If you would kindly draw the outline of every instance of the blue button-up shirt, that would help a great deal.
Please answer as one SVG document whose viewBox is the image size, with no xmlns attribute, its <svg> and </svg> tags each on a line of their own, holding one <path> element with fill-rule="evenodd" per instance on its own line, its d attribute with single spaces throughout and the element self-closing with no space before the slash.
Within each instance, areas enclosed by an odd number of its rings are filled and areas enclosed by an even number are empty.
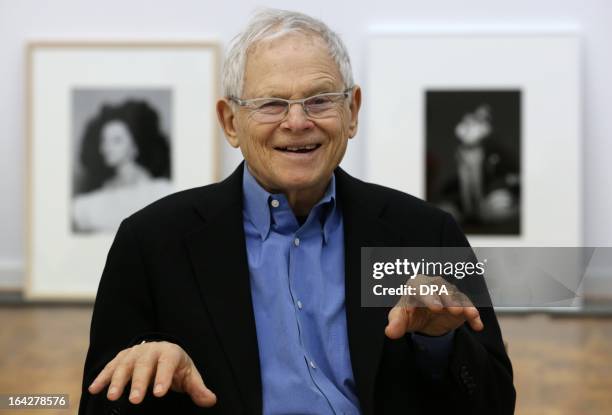
<svg viewBox="0 0 612 415">
<path fill-rule="evenodd" d="M 257 183 L 245 164 L 243 180 L 243 222 L 245 233 L 253 305 L 257 334 L 262 381 L 264 414 L 359 414 L 359 404 L 350 359 L 345 308 L 343 219 L 336 197 L 334 176 L 320 201 L 314 206 L 303 224 L 298 222 L 284 194 L 270 194 Z M 452 333 L 436 338 L 412 335 L 417 354 L 417 366 L 434 378 L 443 378 L 453 337 Z"/>
<path fill-rule="evenodd" d="M 349 355 L 345 307 L 343 223 L 335 192 L 335 181 L 333 177 L 324 196 L 313 208 L 301 226 L 297 220 L 284 194 L 270 194 L 258 184 L 245 166 L 243 179 L 244 207 L 243 213 L 254 313 L 256 325 L 263 390 L 263 414 L 359 414 L 359 403 Z"/>
</svg>

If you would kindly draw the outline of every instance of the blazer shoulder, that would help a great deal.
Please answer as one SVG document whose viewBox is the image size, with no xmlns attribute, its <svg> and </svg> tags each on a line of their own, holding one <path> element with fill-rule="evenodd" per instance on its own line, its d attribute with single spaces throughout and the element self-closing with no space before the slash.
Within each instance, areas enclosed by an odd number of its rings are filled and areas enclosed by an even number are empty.
<svg viewBox="0 0 612 415">
<path fill-rule="evenodd" d="M 405 192 L 378 184 L 367 182 L 351 177 L 354 181 L 353 190 L 356 194 L 360 194 L 371 202 L 383 204 L 384 216 L 394 219 L 409 218 L 413 219 L 418 218 L 423 219 L 429 222 L 433 221 L 438 222 L 443 221 L 447 221 L 451 215 L 431 203 Z"/>
<path fill-rule="evenodd" d="M 134 213 L 124 220 L 132 227 L 136 228 L 140 231 L 152 228 L 169 231 L 177 231 L 193 229 L 194 225 L 202 222 L 203 214 L 209 206 L 219 200 L 224 191 L 221 186 L 221 182 L 179 191 L 166 196 L 150 204 Z"/>
<path fill-rule="evenodd" d="M 340 170 L 339 179 L 339 186 L 342 203 L 346 203 L 344 212 L 352 212 L 363 210 L 377 216 L 390 229 L 400 237 L 404 243 L 410 246 L 465 246 L 465 237 L 452 216 L 448 213 L 428 202 L 407 193 L 378 184 L 368 183 L 352 177 Z"/>
<path fill-rule="evenodd" d="M 465 235 L 451 214 L 426 201 L 401 191 L 378 185 L 370 184 L 373 194 L 377 194 L 387 200 L 381 218 L 401 233 L 407 241 L 414 243 L 418 240 L 421 246 L 469 246 Z"/>
</svg>

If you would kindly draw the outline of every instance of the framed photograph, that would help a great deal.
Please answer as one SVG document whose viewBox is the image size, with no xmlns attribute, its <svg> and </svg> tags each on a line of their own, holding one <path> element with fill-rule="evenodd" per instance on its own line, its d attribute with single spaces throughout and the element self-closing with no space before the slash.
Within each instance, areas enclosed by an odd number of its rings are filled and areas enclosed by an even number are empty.
<svg viewBox="0 0 612 415">
<path fill-rule="evenodd" d="M 425 195 L 426 199 L 452 214 L 468 235 L 520 235 L 520 184 L 521 180 L 520 159 L 520 90 L 438 90 L 430 89 L 425 92 Z"/>
<path fill-rule="evenodd" d="M 368 45 L 368 80 L 363 92 L 368 106 L 366 171 L 369 180 L 413 194 L 451 213 L 466 233 L 472 246 L 580 246 L 582 242 L 581 205 L 581 106 L 579 37 L 574 33 L 514 33 L 494 34 L 475 31 L 434 33 L 426 32 L 382 33 L 373 34 Z"/>
<path fill-rule="evenodd" d="M 218 97 L 219 47 L 213 42 L 165 43 L 41 43 L 28 44 L 28 200 L 28 263 L 25 288 L 26 298 L 33 299 L 89 300 L 94 298 L 110 244 L 119 225 L 123 219 L 158 199 L 180 190 L 212 183 L 219 178 L 219 134 L 215 113 L 215 101 Z"/>
</svg>

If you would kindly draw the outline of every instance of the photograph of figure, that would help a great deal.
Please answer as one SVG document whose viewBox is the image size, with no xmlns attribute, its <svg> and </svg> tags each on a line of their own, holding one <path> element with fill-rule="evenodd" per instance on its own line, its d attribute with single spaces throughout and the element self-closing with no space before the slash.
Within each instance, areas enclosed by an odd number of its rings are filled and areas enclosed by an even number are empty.
<svg viewBox="0 0 612 415">
<path fill-rule="evenodd" d="M 482 91 L 430 91 L 426 92 L 426 199 L 452 214 L 468 234 L 520 235 L 520 184 L 521 180 L 520 161 L 520 90 Z"/>
<path fill-rule="evenodd" d="M 73 133 L 74 153 L 73 174 L 72 231 L 77 233 L 115 232 L 124 218 L 174 190 L 171 181 L 171 145 L 168 133 L 170 129 L 170 101 L 171 95 L 169 90 L 138 91 L 94 90 L 75 90 L 73 94 Z M 95 108 L 95 113 L 83 114 L 88 107 Z"/>
</svg>

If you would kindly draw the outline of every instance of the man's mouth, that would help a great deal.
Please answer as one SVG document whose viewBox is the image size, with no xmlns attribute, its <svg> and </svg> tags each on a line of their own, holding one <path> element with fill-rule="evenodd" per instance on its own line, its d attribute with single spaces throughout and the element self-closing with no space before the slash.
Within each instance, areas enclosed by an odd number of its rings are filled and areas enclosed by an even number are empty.
<svg viewBox="0 0 612 415">
<path fill-rule="evenodd" d="M 322 144 L 310 144 L 312 145 L 299 146 L 295 146 L 275 147 L 275 149 L 280 151 L 294 153 L 309 153 L 314 151 L 319 148 Z"/>
</svg>

